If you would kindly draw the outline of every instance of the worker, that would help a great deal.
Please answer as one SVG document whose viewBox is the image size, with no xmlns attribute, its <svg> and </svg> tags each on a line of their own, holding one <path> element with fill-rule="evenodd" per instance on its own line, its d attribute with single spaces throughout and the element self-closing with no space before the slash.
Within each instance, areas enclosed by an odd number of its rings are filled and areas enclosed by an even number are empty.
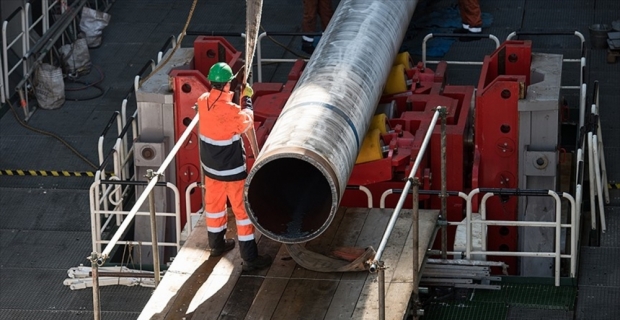
<svg viewBox="0 0 620 320">
<path fill-rule="evenodd" d="M 322 27 L 321 31 L 325 31 L 334 13 L 332 5 L 332 0 L 303 0 L 303 9 L 302 32 L 302 51 L 312 54 L 321 36 L 313 36 L 309 34 L 316 33 L 317 13 L 320 18 L 321 26 Z"/>
<path fill-rule="evenodd" d="M 211 67 L 208 76 L 212 89 L 198 97 L 197 104 L 199 116 L 200 148 L 201 165 L 205 175 L 205 212 L 211 256 L 217 257 L 234 248 L 236 242 L 232 239 L 225 239 L 227 224 L 227 198 L 230 203 L 235 216 L 241 258 L 243 259 L 243 270 L 248 271 L 262 269 L 270 265 L 272 261 L 271 257 L 267 255 L 259 255 L 254 235 L 255 228 L 249 219 L 245 209 L 243 190 L 245 180 L 247 176 L 245 155 L 245 151 L 241 135 L 254 125 L 251 98 L 253 90 L 248 84 L 242 91 L 244 109 L 232 101 L 234 93 L 230 91 L 231 82 L 235 77 L 229 65 L 220 61 Z"/>
<path fill-rule="evenodd" d="M 466 34 L 481 34 L 482 30 L 482 19 L 480 5 L 479 0 L 458 0 L 459 8 L 462 21 L 462 28 L 456 29 L 453 33 Z"/>
</svg>

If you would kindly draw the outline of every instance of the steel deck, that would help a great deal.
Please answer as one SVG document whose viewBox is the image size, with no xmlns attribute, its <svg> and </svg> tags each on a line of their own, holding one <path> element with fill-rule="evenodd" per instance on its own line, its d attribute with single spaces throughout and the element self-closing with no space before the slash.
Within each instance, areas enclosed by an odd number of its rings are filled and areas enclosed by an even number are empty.
<svg viewBox="0 0 620 320">
<path fill-rule="evenodd" d="M 73 291 L 62 284 L 68 268 L 88 263 L 86 257 L 91 251 L 89 214 L 87 190 L 93 179 L 85 177 L 1 176 L 0 181 L 0 319 L 92 319 L 92 294 L 89 289 Z M 101 47 L 90 50 L 91 61 L 102 70 L 104 95 L 95 99 L 79 101 L 68 100 L 60 110 L 37 110 L 29 122 L 31 126 L 58 134 L 89 159 L 95 163 L 97 138 L 114 111 L 118 111 L 122 101 L 133 82 L 133 78 L 149 59 L 154 59 L 166 39 L 181 32 L 191 6 L 192 0 L 135 0 L 115 2 L 109 12 L 113 18 L 105 30 Z M 611 202 L 607 208 L 608 231 L 600 236 L 600 246 L 590 246 L 586 236 L 582 244 L 576 305 L 573 310 L 560 312 L 522 307 L 511 309 L 506 316 L 511 319 L 620 319 L 620 285 L 615 262 L 618 254 L 620 229 L 620 189 L 611 190 Z M 578 30 L 589 40 L 588 26 L 595 23 L 609 23 L 620 18 L 620 1 L 614 0 L 495 0 L 481 2 L 483 12 L 492 15 L 492 23 L 483 30 L 503 40 L 513 30 Z M 93 170 L 53 138 L 35 133 L 20 126 L 7 107 L 3 106 L 0 121 L 0 170 L 55 170 L 86 171 Z M 617 110 L 620 99 L 620 63 L 607 64 L 605 50 L 591 48 L 586 41 L 588 65 L 585 77 L 590 89 L 594 80 L 599 80 L 601 87 L 601 119 L 610 183 L 620 183 L 620 127 L 620 114 Z M 241 1 L 198 1 L 190 30 L 243 32 L 245 7 Z M 137 319 L 153 292 L 150 288 L 113 286 L 101 288 L 101 304 L 104 319 Z M 302 14 L 300 1 L 272 0 L 264 2 L 263 27 L 270 31 L 299 32 Z M 492 50 L 483 41 L 453 43 L 442 60 L 479 60 Z M 575 41 L 572 37 L 532 38 L 535 51 L 579 55 L 575 51 Z M 430 25 L 418 27 L 412 23 L 403 45 L 419 61 L 418 51 L 423 37 L 430 32 L 437 32 L 437 27 Z M 448 83 L 476 85 L 479 71 L 459 66 L 448 66 Z M 419 1 L 412 22 L 454 5 L 456 0 Z M 271 64 L 264 67 L 264 81 L 282 82 L 291 67 L 286 64 Z M 282 48 L 267 41 L 262 49 L 265 57 L 295 57 Z M 299 53 L 300 37 L 282 37 L 277 40 Z M 254 290 L 259 287 L 253 281 L 264 283 L 264 278 L 240 277 Z M 280 248 L 270 246 L 263 238 L 260 249 L 276 254 Z M 567 93 L 572 113 L 576 110 L 575 95 Z M 239 49 L 243 46 L 239 38 L 230 38 L 231 43 Z M 92 92 L 79 92 L 77 98 L 92 97 Z M 182 46 L 191 46 L 194 38 L 187 36 Z M 91 82 L 100 76 L 94 71 Z M 286 262 L 280 259 L 276 265 Z M 593 94 L 588 90 L 589 100 Z"/>
</svg>

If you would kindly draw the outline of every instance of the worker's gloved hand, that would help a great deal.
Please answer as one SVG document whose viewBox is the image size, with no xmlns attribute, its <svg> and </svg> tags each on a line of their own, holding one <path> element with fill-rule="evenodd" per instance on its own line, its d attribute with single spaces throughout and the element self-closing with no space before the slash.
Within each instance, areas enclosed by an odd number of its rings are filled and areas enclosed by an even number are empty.
<svg viewBox="0 0 620 320">
<path fill-rule="evenodd" d="M 247 83 L 244 89 L 242 95 L 248 97 L 252 97 L 254 93 L 254 92 L 250 85 L 248 84 Z"/>
</svg>

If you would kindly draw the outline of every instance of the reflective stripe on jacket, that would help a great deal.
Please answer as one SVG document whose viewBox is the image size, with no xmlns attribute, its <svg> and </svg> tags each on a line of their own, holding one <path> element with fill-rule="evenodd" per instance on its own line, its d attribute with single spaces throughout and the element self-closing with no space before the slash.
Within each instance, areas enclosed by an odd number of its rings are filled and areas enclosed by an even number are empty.
<svg viewBox="0 0 620 320">
<path fill-rule="evenodd" d="M 219 181 L 235 181 L 244 179 L 248 176 L 246 170 L 245 149 L 240 134 L 246 131 L 249 126 L 253 124 L 250 117 L 245 113 L 241 111 L 240 106 L 232 102 L 233 93 L 213 89 L 198 98 L 197 104 L 200 117 L 199 124 L 201 165 L 206 176 Z"/>
</svg>

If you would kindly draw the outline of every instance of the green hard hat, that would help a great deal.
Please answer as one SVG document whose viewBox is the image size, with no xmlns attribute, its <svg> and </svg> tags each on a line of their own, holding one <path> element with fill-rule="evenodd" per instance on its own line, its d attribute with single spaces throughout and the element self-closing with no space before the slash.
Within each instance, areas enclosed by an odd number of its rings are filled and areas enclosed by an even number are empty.
<svg viewBox="0 0 620 320">
<path fill-rule="evenodd" d="M 236 77 L 233 74 L 232 70 L 229 65 L 223 62 L 218 62 L 211 67 L 208 76 L 208 80 L 212 82 L 219 83 L 226 83 L 230 81 Z"/>
</svg>

